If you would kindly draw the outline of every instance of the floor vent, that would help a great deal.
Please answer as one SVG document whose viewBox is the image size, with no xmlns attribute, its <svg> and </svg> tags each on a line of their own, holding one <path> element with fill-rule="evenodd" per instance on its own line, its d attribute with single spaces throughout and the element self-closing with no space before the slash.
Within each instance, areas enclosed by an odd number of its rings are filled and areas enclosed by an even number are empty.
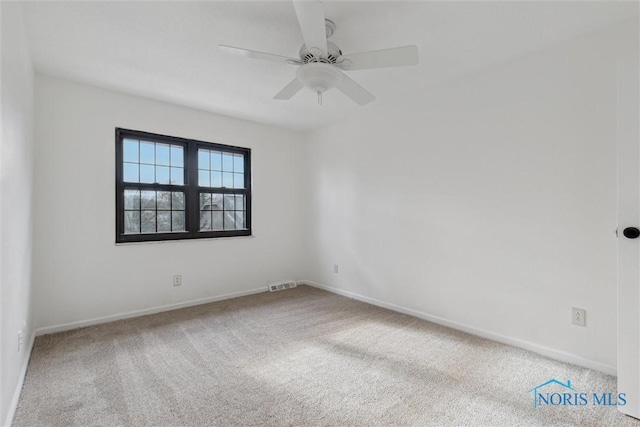
<svg viewBox="0 0 640 427">
<path fill-rule="evenodd" d="M 285 282 L 276 283 L 272 284 L 269 284 L 269 290 L 272 292 L 277 291 L 284 290 L 297 287 L 297 285 L 295 281 L 287 281 Z"/>
</svg>

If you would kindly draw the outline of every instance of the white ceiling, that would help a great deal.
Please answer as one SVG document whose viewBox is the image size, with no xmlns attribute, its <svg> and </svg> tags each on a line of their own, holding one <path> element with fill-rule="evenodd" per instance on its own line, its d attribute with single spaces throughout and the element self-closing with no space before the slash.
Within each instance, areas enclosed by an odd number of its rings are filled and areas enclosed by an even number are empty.
<svg viewBox="0 0 640 427">
<path fill-rule="evenodd" d="M 315 128 L 407 93 L 473 72 L 637 15 L 638 4 L 629 2 L 399 2 L 395 1 L 363 2 L 324 1 L 325 15 L 336 23 L 337 28 L 331 40 L 347 53 L 416 44 L 420 53 L 420 65 L 416 67 L 349 72 L 351 77 L 377 96 L 377 100 L 365 107 L 357 106 L 336 90 L 325 93 L 323 106 L 317 105 L 315 93 L 304 89 L 290 101 L 275 101 L 272 97 L 295 76 L 295 66 L 228 56 L 219 52 L 216 45 L 223 44 L 296 57 L 302 40 L 292 2 L 62 2 L 25 2 L 25 17 L 36 69 L 44 73 L 231 116 L 302 130 Z"/>
</svg>

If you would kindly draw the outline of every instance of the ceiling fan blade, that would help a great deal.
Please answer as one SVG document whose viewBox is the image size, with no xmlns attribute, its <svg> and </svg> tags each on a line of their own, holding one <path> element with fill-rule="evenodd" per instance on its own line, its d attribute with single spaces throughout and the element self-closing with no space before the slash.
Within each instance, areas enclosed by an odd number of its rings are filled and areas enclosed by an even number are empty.
<svg viewBox="0 0 640 427">
<path fill-rule="evenodd" d="M 375 100 L 375 96 L 370 93 L 365 89 L 357 83 L 341 72 L 342 77 L 338 83 L 337 82 L 336 88 L 346 95 L 348 97 L 361 106 L 371 102 Z"/>
<path fill-rule="evenodd" d="M 295 78 L 277 94 L 274 97 L 274 99 L 283 100 L 289 100 L 304 87 L 302 83 L 296 78 Z"/>
<path fill-rule="evenodd" d="M 219 49 L 223 52 L 238 56 L 240 56 L 254 59 L 265 60 L 274 62 L 285 63 L 295 65 L 299 65 L 303 63 L 300 60 L 283 56 L 267 53 L 255 51 L 224 45 L 218 45 Z"/>
<path fill-rule="evenodd" d="M 418 46 L 405 46 L 394 48 L 356 53 L 341 56 L 340 61 L 337 65 L 344 70 L 359 70 L 379 68 L 416 65 L 419 63 Z"/>
<path fill-rule="evenodd" d="M 293 3 L 306 47 L 311 53 L 317 55 L 322 54 L 326 55 L 328 51 L 326 34 L 325 19 L 322 5 L 319 1 L 299 0 L 294 0 Z M 320 51 L 315 51 L 314 48 Z"/>
</svg>

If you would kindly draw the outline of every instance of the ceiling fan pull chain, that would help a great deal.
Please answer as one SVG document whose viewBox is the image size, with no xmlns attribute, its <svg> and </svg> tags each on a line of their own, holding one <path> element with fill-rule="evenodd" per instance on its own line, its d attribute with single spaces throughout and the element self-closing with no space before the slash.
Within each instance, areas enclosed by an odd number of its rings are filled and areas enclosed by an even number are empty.
<svg viewBox="0 0 640 427">
<path fill-rule="evenodd" d="M 322 105 L 322 92 L 317 91 L 319 92 L 317 92 L 318 98 L 318 104 L 321 105 Z"/>
</svg>

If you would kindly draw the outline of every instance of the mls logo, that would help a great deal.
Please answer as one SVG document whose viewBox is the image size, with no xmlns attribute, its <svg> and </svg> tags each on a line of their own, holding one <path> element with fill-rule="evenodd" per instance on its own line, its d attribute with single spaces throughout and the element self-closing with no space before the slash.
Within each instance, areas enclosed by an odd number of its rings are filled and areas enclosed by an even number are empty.
<svg viewBox="0 0 640 427">
<path fill-rule="evenodd" d="M 568 379 L 565 383 L 553 378 L 527 391 L 533 393 L 533 404 L 535 409 L 541 406 L 624 406 L 626 403 L 626 393 L 621 393 L 616 394 L 609 392 L 600 393 L 594 392 L 590 393 L 577 391 Z"/>
</svg>

